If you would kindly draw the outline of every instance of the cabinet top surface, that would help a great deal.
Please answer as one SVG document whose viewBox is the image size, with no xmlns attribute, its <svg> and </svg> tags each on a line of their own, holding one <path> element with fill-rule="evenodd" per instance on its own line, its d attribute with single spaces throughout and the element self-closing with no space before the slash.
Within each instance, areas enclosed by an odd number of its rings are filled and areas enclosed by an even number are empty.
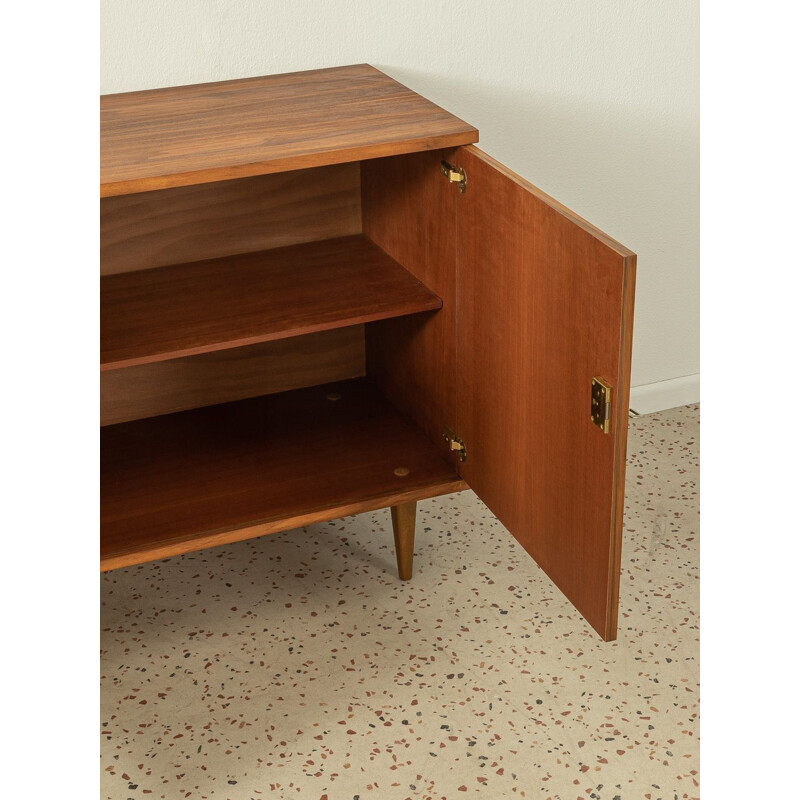
<svg viewBox="0 0 800 800">
<path fill-rule="evenodd" d="M 477 130 L 369 65 L 360 65 L 101 96 L 101 197 L 292 170 L 466 144 L 478 141 Z"/>
</svg>

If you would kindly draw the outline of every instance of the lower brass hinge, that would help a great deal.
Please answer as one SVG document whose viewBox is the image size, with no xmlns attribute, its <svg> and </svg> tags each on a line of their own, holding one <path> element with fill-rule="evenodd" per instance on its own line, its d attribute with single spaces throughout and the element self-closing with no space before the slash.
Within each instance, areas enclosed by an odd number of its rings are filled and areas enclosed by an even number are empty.
<svg viewBox="0 0 800 800">
<path fill-rule="evenodd" d="M 612 387 L 599 378 L 593 378 L 591 389 L 591 421 L 607 435 L 610 431 L 610 425 L 612 394 Z"/>
<path fill-rule="evenodd" d="M 457 452 L 459 461 L 463 462 L 466 461 L 467 455 L 466 446 L 463 440 L 455 435 L 453 431 L 446 426 L 443 430 L 443 438 L 447 441 L 450 452 L 451 451 Z"/>
<path fill-rule="evenodd" d="M 465 171 L 462 167 L 455 167 L 445 161 L 441 161 L 441 172 L 447 178 L 450 183 L 456 183 L 461 193 L 466 192 L 467 178 Z"/>
</svg>

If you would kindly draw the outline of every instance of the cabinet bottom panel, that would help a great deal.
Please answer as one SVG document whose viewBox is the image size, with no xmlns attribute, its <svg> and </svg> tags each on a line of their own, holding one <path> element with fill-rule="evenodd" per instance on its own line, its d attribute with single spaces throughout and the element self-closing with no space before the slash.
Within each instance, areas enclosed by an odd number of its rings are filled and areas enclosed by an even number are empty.
<svg viewBox="0 0 800 800">
<path fill-rule="evenodd" d="M 420 430 L 397 411 L 363 378 L 104 427 L 101 431 L 101 570 L 108 570 L 433 496 L 467 488 L 453 468 Z"/>
</svg>

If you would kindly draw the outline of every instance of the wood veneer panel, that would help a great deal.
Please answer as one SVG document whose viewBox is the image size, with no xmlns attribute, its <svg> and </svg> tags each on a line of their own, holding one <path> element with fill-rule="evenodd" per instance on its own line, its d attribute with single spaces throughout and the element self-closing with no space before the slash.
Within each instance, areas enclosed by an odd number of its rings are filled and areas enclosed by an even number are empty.
<svg viewBox="0 0 800 800">
<path fill-rule="evenodd" d="M 413 424 L 404 418 L 366 382 L 360 379 L 106 427 L 101 430 L 101 569 L 115 568 L 381 507 L 393 506 L 465 487 L 452 468 Z M 394 474 L 399 466 L 409 469 L 404 477 Z M 341 396 L 336 400 L 328 399 L 332 392 Z"/>
<path fill-rule="evenodd" d="M 359 164 L 346 164 L 105 198 L 101 199 L 101 274 L 112 274 L 263 250 L 361 233 L 360 187 Z"/>
<path fill-rule="evenodd" d="M 104 96 L 101 100 L 101 197 L 354 161 L 461 144 L 477 141 L 477 130 L 367 64 Z"/>
<path fill-rule="evenodd" d="M 363 376 L 365 371 L 364 325 L 357 325 L 238 348 L 101 372 L 101 425 L 113 424 L 205 406 Z"/>
<path fill-rule="evenodd" d="M 468 457 L 458 471 L 589 622 L 607 640 L 615 638 L 623 503 L 635 255 L 475 148 L 460 148 L 453 162 L 467 170 L 468 190 L 458 198 L 458 342 L 459 412 L 456 431 L 466 442 Z M 610 435 L 604 435 L 590 420 L 590 389 L 593 376 L 604 378 L 615 387 Z"/>
<path fill-rule="evenodd" d="M 360 235 L 199 262 L 101 277 L 101 369 L 113 369 L 241 346 L 439 308 L 441 300 L 382 250 Z"/>
<path fill-rule="evenodd" d="M 363 232 L 443 300 L 443 308 L 435 313 L 373 323 L 367 326 L 367 372 L 391 401 L 418 424 L 439 447 L 446 449 L 441 433 L 444 425 L 454 426 L 459 382 L 456 367 L 456 256 L 455 219 L 458 189 L 446 181 L 440 170 L 441 159 L 452 157 L 452 151 L 440 151 L 376 160 L 362 164 Z"/>
</svg>

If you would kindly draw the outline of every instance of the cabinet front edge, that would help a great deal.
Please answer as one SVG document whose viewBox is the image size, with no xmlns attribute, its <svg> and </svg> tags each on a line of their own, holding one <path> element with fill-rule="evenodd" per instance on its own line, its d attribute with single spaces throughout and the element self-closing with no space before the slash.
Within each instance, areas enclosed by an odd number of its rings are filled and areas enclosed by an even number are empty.
<svg viewBox="0 0 800 800">
<path fill-rule="evenodd" d="M 347 163 L 410 153 L 450 148 L 478 142 L 478 130 L 470 125 L 463 132 L 401 141 L 395 141 L 342 150 L 333 150 L 287 157 L 268 161 L 245 164 L 223 165 L 198 171 L 181 172 L 162 175 L 135 177 L 129 179 L 103 182 L 101 175 L 100 198 L 125 195 L 171 188 L 209 183 L 226 180 L 299 170 L 342 163 Z"/>
</svg>

